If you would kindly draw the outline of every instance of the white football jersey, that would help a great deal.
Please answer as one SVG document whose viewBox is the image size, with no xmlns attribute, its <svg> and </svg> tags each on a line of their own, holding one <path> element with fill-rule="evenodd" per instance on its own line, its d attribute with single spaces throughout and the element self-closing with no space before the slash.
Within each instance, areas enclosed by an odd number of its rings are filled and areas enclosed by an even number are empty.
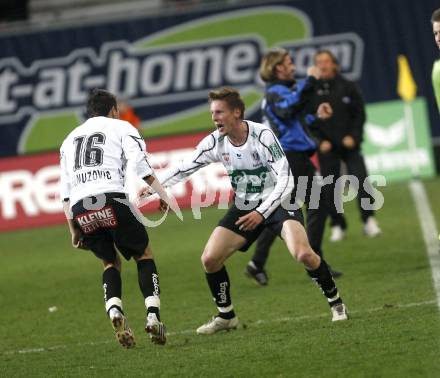
<svg viewBox="0 0 440 378">
<path fill-rule="evenodd" d="M 293 179 L 288 162 L 278 140 L 271 129 L 261 124 L 246 120 L 248 127 L 248 136 L 246 142 L 240 146 L 233 145 L 227 137 L 221 136 L 217 130 L 206 137 L 199 143 L 192 155 L 175 166 L 158 174 L 159 180 L 164 187 L 169 187 L 182 180 L 204 166 L 214 162 L 222 162 L 229 176 L 235 195 L 235 203 L 237 207 L 244 209 L 255 208 L 251 204 L 258 205 L 255 209 L 266 219 L 285 199 L 289 199 L 294 186 Z"/>
<path fill-rule="evenodd" d="M 60 183 L 60 199 L 70 199 L 71 206 L 84 197 L 109 192 L 125 192 L 124 183 L 127 163 L 134 167 L 137 176 L 142 178 L 153 173 L 146 156 L 146 148 L 144 140 L 136 129 L 128 122 L 101 116 L 90 118 L 71 132 L 64 141 L 60 149 L 61 178 Z"/>
</svg>

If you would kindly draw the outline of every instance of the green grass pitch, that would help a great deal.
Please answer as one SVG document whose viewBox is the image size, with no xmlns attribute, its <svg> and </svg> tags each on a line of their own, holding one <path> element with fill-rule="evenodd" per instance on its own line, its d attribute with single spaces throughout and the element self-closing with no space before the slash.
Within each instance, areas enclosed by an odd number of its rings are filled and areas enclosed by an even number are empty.
<svg viewBox="0 0 440 378">
<path fill-rule="evenodd" d="M 137 347 L 126 351 L 117 344 L 104 311 L 100 262 L 89 253 L 71 248 L 67 227 L 61 226 L 0 234 L 1 271 L 0 276 L 0 377 L 254 377 L 438 377 L 440 369 L 440 319 L 427 256 L 415 210 L 407 184 L 392 184 L 383 189 L 385 204 L 377 216 L 384 234 L 374 240 L 362 236 L 358 213 L 353 202 L 346 207 L 349 224 L 348 238 L 340 243 L 330 244 L 326 235 L 325 249 L 327 260 L 345 275 L 336 282 L 352 315 L 350 321 L 333 324 L 325 300 L 299 264 L 295 264 L 280 241 L 275 244 L 267 268 L 271 277 L 268 287 L 260 288 L 242 274 L 250 253 L 238 253 L 226 262 L 232 285 L 233 302 L 241 323 L 239 330 L 208 336 L 197 336 L 194 330 L 216 312 L 209 293 L 200 262 L 200 255 L 207 238 L 223 212 L 216 209 L 203 209 L 201 220 L 195 220 L 190 211 L 184 212 L 184 223 L 170 215 L 164 224 L 148 231 L 160 274 L 162 317 L 169 331 L 167 346 L 152 345 L 143 330 L 144 316 L 143 300 L 138 287 L 135 265 L 132 261 L 123 263 L 123 304 L 137 339 Z M 439 179 L 424 181 L 436 219 L 440 225 Z M 54 313 L 47 310 L 52 306 L 58 307 Z"/>
</svg>

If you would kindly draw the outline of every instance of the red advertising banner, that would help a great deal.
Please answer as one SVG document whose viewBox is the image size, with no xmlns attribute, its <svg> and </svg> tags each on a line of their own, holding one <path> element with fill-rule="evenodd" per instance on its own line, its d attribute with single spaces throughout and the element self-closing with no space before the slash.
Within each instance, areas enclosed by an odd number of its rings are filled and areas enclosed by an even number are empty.
<svg viewBox="0 0 440 378">
<path fill-rule="evenodd" d="M 0 231 L 29 228 L 64 223 L 65 218 L 58 191 L 60 173 L 58 152 L 29 156 L 0 159 Z M 227 203 L 230 193 L 230 183 L 223 166 L 219 163 L 203 168 L 191 176 L 187 182 L 178 184 L 171 188 L 171 193 L 176 199 L 180 207 L 198 209 L 217 203 L 220 198 L 222 203 Z M 204 137 L 206 133 L 191 134 L 147 140 L 147 150 L 150 155 L 149 160 L 156 171 L 164 168 L 190 154 L 197 143 Z M 143 207 L 142 212 L 152 212 L 158 210 L 158 201 L 154 201 Z"/>
</svg>

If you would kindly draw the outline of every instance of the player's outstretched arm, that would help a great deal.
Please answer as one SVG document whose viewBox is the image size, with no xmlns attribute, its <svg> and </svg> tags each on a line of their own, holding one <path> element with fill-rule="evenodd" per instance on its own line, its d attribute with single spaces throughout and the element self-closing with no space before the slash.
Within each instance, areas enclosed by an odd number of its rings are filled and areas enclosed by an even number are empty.
<svg viewBox="0 0 440 378">
<path fill-rule="evenodd" d="M 168 168 L 158 172 L 158 178 L 161 184 L 166 188 L 170 187 L 185 180 L 191 175 L 200 169 L 211 163 L 219 161 L 219 160 L 214 151 L 216 146 L 216 141 L 214 136 L 211 134 L 201 140 L 192 153 L 192 154 L 183 159 L 179 162 Z"/>
<path fill-rule="evenodd" d="M 183 216 L 176 200 L 173 196 L 168 194 L 162 186 L 157 178 L 152 174 L 144 177 L 144 181 L 150 186 L 146 189 L 147 195 L 151 193 L 150 188 L 154 190 L 158 194 L 160 198 L 160 211 L 166 211 L 170 207 L 176 214 L 179 218 L 179 219 L 183 220 Z"/>
</svg>

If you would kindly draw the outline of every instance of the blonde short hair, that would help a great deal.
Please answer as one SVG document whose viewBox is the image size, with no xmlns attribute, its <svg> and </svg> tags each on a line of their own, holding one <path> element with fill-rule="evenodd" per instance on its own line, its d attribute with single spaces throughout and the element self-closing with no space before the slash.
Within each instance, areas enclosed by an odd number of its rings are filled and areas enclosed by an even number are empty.
<svg viewBox="0 0 440 378">
<path fill-rule="evenodd" d="M 209 103 L 216 100 L 223 101 L 227 104 L 228 108 L 233 111 L 233 110 L 238 109 L 240 110 L 240 119 L 244 119 L 245 105 L 243 100 L 240 95 L 239 91 L 234 88 L 230 87 L 223 87 L 216 90 L 211 90 L 208 95 L 208 99 Z"/>
<path fill-rule="evenodd" d="M 277 65 L 282 63 L 285 57 L 289 54 L 287 50 L 283 48 L 275 48 L 268 51 L 263 57 L 261 62 L 259 71 L 261 79 L 266 82 L 270 82 L 276 80 L 276 74 L 275 69 Z"/>
</svg>

